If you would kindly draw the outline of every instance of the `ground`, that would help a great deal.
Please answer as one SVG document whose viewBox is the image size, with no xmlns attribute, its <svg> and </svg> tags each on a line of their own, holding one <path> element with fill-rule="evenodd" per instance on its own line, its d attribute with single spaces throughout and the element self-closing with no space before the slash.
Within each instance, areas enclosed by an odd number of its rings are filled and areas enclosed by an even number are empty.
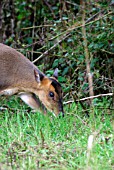
<svg viewBox="0 0 114 170">
<path fill-rule="evenodd" d="M 113 144 L 113 138 L 114 140 L 113 132 L 114 128 L 113 111 L 108 109 L 107 100 L 102 101 L 92 107 L 88 110 L 90 117 L 88 118 L 83 110 L 79 104 L 73 104 L 65 106 L 65 117 L 55 118 L 50 114 L 45 116 L 38 112 L 34 112 L 30 109 L 23 103 L 15 98 L 5 99 L 0 101 L 0 106 L 2 106 L 0 113 L 0 170 L 9 170 L 13 169 L 22 170 L 35 170 L 39 169 L 43 170 L 47 169 L 52 170 L 71 170 L 75 169 L 80 170 L 112 170 L 114 167 Z"/>
</svg>

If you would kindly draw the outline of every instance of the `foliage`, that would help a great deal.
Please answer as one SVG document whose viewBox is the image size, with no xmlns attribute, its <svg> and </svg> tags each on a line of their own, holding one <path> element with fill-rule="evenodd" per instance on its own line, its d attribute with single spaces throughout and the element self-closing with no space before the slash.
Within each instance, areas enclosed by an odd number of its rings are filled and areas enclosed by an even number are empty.
<svg viewBox="0 0 114 170">
<path fill-rule="evenodd" d="M 48 0 L 40 1 L 28 1 L 15 0 L 13 1 L 5 1 L 3 6 L 4 34 L 4 43 L 11 45 L 19 50 L 25 54 L 31 61 L 37 58 L 46 51 L 49 51 L 41 57 L 41 59 L 36 62 L 43 71 L 49 70 L 58 67 L 60 71 L 60 79 L 63 84 L 63 89 L 65 89 L 65 94 L 69 92 L 69 88 L 72 93 L 66 96 L 73 98 L 71 94 L 77 92 L 79 98 L 81 97 L 88 96 L 88 90 L 89 86 L 87 80 L 85 57 L 83 45 L 82 24 L 81 26 L 82 18 L 82 7 L 80 3 L 82 1 L 60 1 L 54 0 L 46 1 Z M 113 14 L 113 6 L 110 5 L 110 1 L 95 1 L 91 0 L 90 2 L 86 2 L 86 29 L 88 45 L 90 60 L 91 71 L 93 75 L 93 82 L 94 90 L 95 94 L 102 93 L 113 92 L 113 80 L 114 74 L 113 67 L 114 60 L 113 53 L 114 55 L 113 33 L 114 29 L 113 24 L 114 19 Z M 58 43 L 52 50 L 48 50 L 56 44 Z M 61 40 L 60 44 L 57 42 Z"/>
</svg>

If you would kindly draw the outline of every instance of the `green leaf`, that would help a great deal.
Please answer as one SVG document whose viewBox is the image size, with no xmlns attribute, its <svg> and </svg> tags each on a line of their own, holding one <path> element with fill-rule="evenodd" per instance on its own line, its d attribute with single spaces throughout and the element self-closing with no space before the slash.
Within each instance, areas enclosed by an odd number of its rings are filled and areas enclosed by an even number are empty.
<svg viewBox="0 0 114 170">
<path fill-rule="evenodd" d="M 66 67 L 63 71 L 62 75 L 64 76 L 67 72 L 68 74 L 69 67 Z"/>
<path fill-rule="evenodd" d="M 53 64 L 52 67 L 54 68 L 58 66 L 59 62 L 59 60 L 57 59 L 55 59 Z"/>
<path fill-rule="evenodd" d="M 65 77 L 59 76 L 58 78 L 59 82 L 65 82 L 66 81 Z"/>
</svg>

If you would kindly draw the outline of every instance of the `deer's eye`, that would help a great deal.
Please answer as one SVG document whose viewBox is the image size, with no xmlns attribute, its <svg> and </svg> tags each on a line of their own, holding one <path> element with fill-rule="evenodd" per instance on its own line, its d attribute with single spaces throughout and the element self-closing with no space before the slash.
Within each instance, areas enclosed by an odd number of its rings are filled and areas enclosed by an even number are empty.
<svg viewBox="0 0 114 170">
<path fill-rule="evenodd" d="M 54 93 L 50 91 L 49 94 L 50 97 L 54 97 Z"/>
</svg>

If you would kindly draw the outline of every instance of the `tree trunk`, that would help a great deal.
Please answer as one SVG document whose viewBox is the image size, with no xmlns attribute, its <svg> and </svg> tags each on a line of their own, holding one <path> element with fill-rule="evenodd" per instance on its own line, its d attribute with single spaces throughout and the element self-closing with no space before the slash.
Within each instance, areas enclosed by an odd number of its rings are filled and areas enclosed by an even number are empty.
<svg viewBox="0 0 114 170">
<path fill-rule="evenodd" d="M 79 1 L 81 2 L 83 12 L 82 10 L 82 26 L 83 24 L 82 29 L 83 42 L 85 55 L 86 69 L 88 78 L 89 88 L 89 96 L 94 96 L 93 85 L 93 79 L 92 74 L 90 68 L 90 64 L 89 53 L 87 43 L 86 33 L 85 22 L 85 1 L 83 0 Z M 92 97 L 90 100 L 92 104 Z"/>
</svg>

